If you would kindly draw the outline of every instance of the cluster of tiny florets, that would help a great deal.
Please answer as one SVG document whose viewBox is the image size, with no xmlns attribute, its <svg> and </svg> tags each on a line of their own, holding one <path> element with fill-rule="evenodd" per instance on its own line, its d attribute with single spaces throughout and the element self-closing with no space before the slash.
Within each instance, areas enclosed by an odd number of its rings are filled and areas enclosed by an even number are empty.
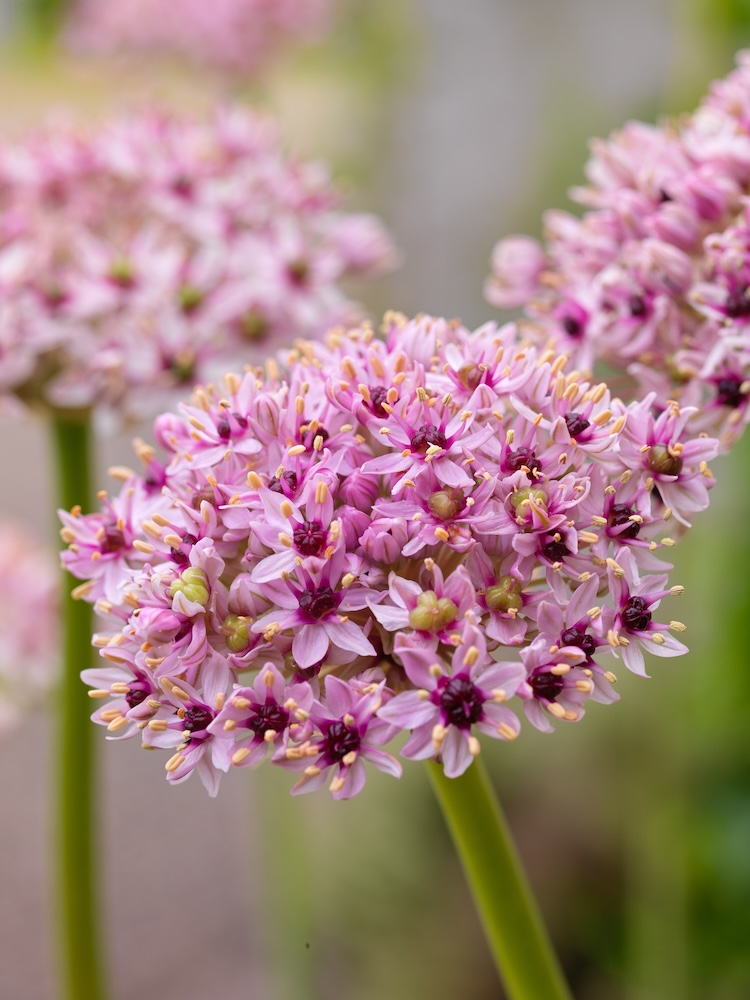
<svg viewBox="0 0 750 1000">
<path fill-rule="evenodd" d="M 301 336 L 319 336 L 333 323 L 358 321 L 362 314 L 337 285 L 343 276 L 387 269 L 392 259 L 392 244 L 373 216 L 340 212 L 327 172 L 319 164 L 296 161 L 285 155 L 275 126 L 265 118 L 239 108 L 224 107 L 200 122 L 154 113 L 136 114 L 93 127 L 53 126 L 22 142 L 0 145 L 0 394 L 59 407 L 89 407 L 102 404 L 137 413 L 159 399 L 158 390 L 190 386 L 213 377 L 217 357 L 245 360 L 267 356 L 270 346 Z"/>
<path fill-rule="evenodd" d="M 174 56 L 238 76 L 255 75 L 292 43 L 313 40 L 322 34 L 330 19 L 332 0 L 169 0 L 81 0 L 73 6 L 67 37 L 71 47 L 100 54 L 135 53 Z"/>
<path fill-rule="evenodd" d="M 644 675 L 644 652 L 670 657 L 684 652 L 681 623 L 664 616 L 659 603 L 683 588 L 670 586 L 661 548 L 672 544 L 669 528 L 707 506 L 718 442 L 694 427 L 694 409 L 646 398 L 626 405 L 601 385 L 566 370 L 567 358 L 522 341 L 515 326 L 488 324 L 473 332 L 440 318 L 387 315 L 380 338 L 367 326 L 332 331 L 324 343 L 298 342 L 284 358 L 194 393 L 191 402 L 156 419 L 155 438 L 165 456 L 140 442 L 141 475 L 119 467 L 112 472 L 123 484 L 95 513 L 63 512 L 64 564 L 82 583 L 77 592 L 115 625 L 94 638 L 105 662 L 82 675 L 102 704 L 93 717 L 116 739 L 139 736 L 147 747 L 166 748 L 168 780 L 182 781 L 195 769 L 213 794 L 224 771 L 265 759 L 299 774 L 296 793 L 327 785 L 339 799 L 358 793 L 365 781 L 365 761 L 392 775 L 402 766 L 383 746 L 403 732 L 402 759 L 439 759 L 449 777 L 461 775 L 480 749 L 481 736 L 512 741 L 520 731 L 519 714 L 540 730 L 582 718 L 589 701 L 613 702 L 616 663 Z"/>
<path fill-rule="evenodd" d="M 0 734 L 14 728 L 28 712 L 49 700 L 51 691 L 57 680 L 60 662 L 59 643 L 57 581 L 58 574 L 53 553 L 31 538 L 22 526 L 4 520 L 0 525 Z"/>
<path fill-rule="evenodd" d="M 632 121 L 606 141 L 594 141 L 587 171 L 589 186 L 573 190 L 572 197 L 587 209 L 580 218 L 560 210 L 545 213 L 545 246 L 526 236 L 511 236 L 497 244 L 485 293 L 490 302 L 502 308 L 525 307 L 529 330 L 572 356 L 573 363 L 587 369 L 598 358 L 633 378 L 628 393 L 656 393 L 658 398 L 700 408 L 703 429 L 718 436 L 725 450 L 750 418 L 750 90 L 750 52 L 741 53 L 737 70 L 716 83 L 694 115 L 659 127 Z"/>
</svg>

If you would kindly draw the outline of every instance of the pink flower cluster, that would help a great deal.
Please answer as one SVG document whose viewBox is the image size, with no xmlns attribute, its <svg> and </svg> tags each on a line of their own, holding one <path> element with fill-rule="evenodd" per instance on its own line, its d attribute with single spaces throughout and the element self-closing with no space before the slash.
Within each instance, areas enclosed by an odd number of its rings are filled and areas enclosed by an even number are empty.
<svg viewBox="0 0 750 1000">
<path fill-rule="evenodd" d="M 114 469 L 123 486 L 94 513 L 62 512 L 65 566 L 84 582 L 77 592 L 115 625 L 95 638 L 105 664 L 82 675 L 103 704 L 92 717 L 116 739 L 140 736 L 145 746 L 169 749 L 168 780 L 177 783 L 196 770 L 213 794 L 224 771 L 265 759 L 299 774 L 295 793 L 328 786 L 336 799 L 355 795 L 365 782 L 364 761 L 397 776 L 402 766 L 384 747 L 399 733 L 409 734 L 399 756 L 440 759 L 448 776 L 460 776 L 480 749 L 479 736 L 512 741 L 520 731 L 519 708 L 540 731 L 582 717 L 589 701 L 613 702 L 616 661 L 644 675 L 644 652 L 673 657 L 686 649 L 674 635 L 685 627 L 659 612 L 661 600 L 682 590 L 667 583 L 669 567 L 659 558 L 670 524 L 706 507 L 713 480 L 708 465 L 720 446 L 694 425 L 695 409 L 672 402 L 655 412 L 653 394 L 626 406 L 604 386 L 566 372 L 567 357 L 522 341 L 515 326 L 488 324 L 473 332 L 442 319 L 387 314 L 381 340 L 370 327 L 332 330 L 324 343 L 300 342 L 283 359 L 226 379 L 222 390 L 197 388 L 191 402 L 157 419 L 154 432 L 165 461 L 147 444 L 138 446 L 144 472 Z"/>
<path fill-rule="evenodd" d="M 750 416 L 750 52 L 743 52 L 736 70 L 715 85 L 693 116 L 659 126 L 631 122 L 607 141 L 594 141 L 587 171 L 589 186 L 573 190 L 572 197 L 587 209 L 580 218 L 559 210 L 545 214 L 545 245 L 522 235 L 502 240 L 494 249 L 492 274 L 485 285 L 488 300 L 501 308 L 524 307 L 529 324 L 528 335 L 536 335 L 572 356 L 572 363 L 586 370 L 599 358 L 632 378 L 631 394 L 655 392 L 659 400 L 673 399 L 700 409 L 702 426 L 729 447 Z"/>
<path fill-rule="evenodd" d="M 89 128 L 59 125 L 20 143 L 0 146 L 0 393 L 62 407 L 88 407 L 99 403 L 134 411 L 159 388 L 184 387 L 209 378 L 217 357 L 266 356 L 271 343 L 322 334 L 333 322 L 358 321 L 360 312 L 337 285 L 344 275 L 374 273 L 391 265 L 394 248 L 374 216 L 340 212 L 327 172 L 317 163 L 297 162 L 284 154 L 277 131 L 269 120 L 237 107 L 223 107 L 201 122 L 149 112 Z"/>
<path fill-rule="evenodd" d="M 18 525 L 6 521 L 0 524 L 0 734 L 16 725 L 26 712 L 45 701 L 56 681 L 59 664 L 57 613 L 57 572 L 53 554 L 30 540 L 26 531 Z"/>
<path fill-rule="evenodd" d="M 100 53 L 136 51 L 172 55 L 242 76 L 254 74 L 291 42 L 312 40 L 322 33 L 330 18 L 332 0 L 213 0 L 209 3 L 204 0 L 82 0 L 74 7 L 68 34 L 72 46 Z"/>
</svg>

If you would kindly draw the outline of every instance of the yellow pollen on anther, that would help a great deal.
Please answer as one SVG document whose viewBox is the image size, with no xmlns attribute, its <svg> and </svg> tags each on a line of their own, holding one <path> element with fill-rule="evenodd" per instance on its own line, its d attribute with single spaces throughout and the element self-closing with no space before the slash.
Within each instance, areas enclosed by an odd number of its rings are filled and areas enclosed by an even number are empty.
<svg viewBox="0 0 750 1000">
<path fill-rule="evenodd" d="M 342 763 L 346 766 L 352 766 L 355 762 L 357 758 L 357 753 L 353 750 L 347 753 L 342 759 Z"/>
<path fill-rule="evenodd" d="M 444 671 L 442 665 L 435 663 L 437 664 L 432 664 L 429 668 L 429 672 L 433 677 L 437 678 L 442 676 Z"/>
<path fill-rule="evenodd" d="M 562 663 L 558 663 L 549 669 L 550 673 L 556 676 L 562 676 L 568 673 L 571 668 L 569 664 Z"/>
<path fill-rule="evenodd" d="M 247 747 L 243 747 L 236 751 L 232 756 L 231 760 L 233 765 L 238 765 L 242 763 L 251 753 L 251 749 Z"/>
<path fill-rule="evenodd" d="M 110 722 L 118 718 L 122 717 L 122 712 L 118 709 L 108 709 L 101 712 L 99 716 L 103 722 Z"/>
<path fill-rule="evenodd" d="M 669 628 L 674 631 L 679 632 L 684 632 L 687 630 L 687 626 L 683 623 L 676 620 L 672 620 L 669 624 Z"/>
<path fill-rule="evenodd" d="M 593 690 L 594 686 L 592 682 L 588 680 L 577 680 L 575 684 L 576 690 L 583 693 L 589 693 Z"/>
<path fill-rule="evenodd" d="M 115 732 L 127 725 L 129 720 L 123 716 L 117 718 L 112 720 L 107 727 L 108 731 Z"/>
<path fill-rule="evenodd" d="M 342 721 L 348 726 L 352 727 L 355 723 L 355 718 L 351 714 L 347 713 L 344 716 Z"/>
<path fill-rule="evenodd" d="M 565 718 L 566 711 L 562 706 L 555 702 L 552 702 L 547 705 L 548 710 L 551 714 L 560 719 Z"/>
<path fill-rule="evenodd" d="M 151 719 L 148 724 L 148 728 L 153 732 L 165 732 L 168 727 L 166 720 L 160 719 Z"/>
<path fill-rule="evenodd" d="M 165 770 L 169 773 L 176 771 L 181 766 L 185 759 L 183 755 L 179 753 L 175 753 L 165 764 Z"/>
<path fill-rule="evenodd" d="M 235 730 L 237 725 L 235 721 L 231 719 L 227 719 L 224 723 L 223 728 L 224 731 L 231 731 Z"/>
<path fill-rule="evenodd" d="M 663 634 L 658 632 L 654 632 L 650 637 L 652 641 L 659 645 L 665 644 L 666 640 Z"/>
<path fill-rule="evenodd" d="M 471 667 L 475 665 L 479 658 L 479 649 L 474 646 L 470 646 L 465 654 L 463 662 L 464 666 Z"/>
<path fill-rule="evenodd" d="M 472 756 L 475 757 L 479 755 L 481 748 L 479 740 L 474 736 L 470 736 L 467 742 L 469 751 Z"/>
<path fill-rule="evenodd" d="M 501 723 L 497 728 L 497 733 L 507 740 L 514 740 L 517 738 L 518 734 L 511 726 L 506 723 Z"/>
<path fill-rule="evenodd" d="M 432 736 L 433 745 L 436 750 L 440 749 L 447 733 L 447 729 L 442 724 L 438 723 L 433 727 Z"/>
</svg>

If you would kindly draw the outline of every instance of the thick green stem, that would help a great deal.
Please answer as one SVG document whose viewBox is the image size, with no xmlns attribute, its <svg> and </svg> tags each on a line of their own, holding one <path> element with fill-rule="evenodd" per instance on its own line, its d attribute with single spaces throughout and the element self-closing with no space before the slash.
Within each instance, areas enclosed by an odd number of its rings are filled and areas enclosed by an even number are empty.
<svg viewBox="0 0 750 1000">
<path fill-rule="evenodd" d="M 80 671 L 90 665 L 93 616 L 90 604 L 72 599 L 71 594 L 75 581 L 65 573 L 62 588 L 63 650 L 63 675 L 61 680 L 59 733 L 56 745 L 58 773 L 57 850 L 61 964 L 61 996 L 69 1000 L 100 1000 L 103 996 L 99 950 L 99 922 L 97 904 L 95 822 L 93 796 L 95 780 L 94 757 L 94 728 L 90 721 L 91 704 L 80 678 Z M 63 416 L 53 417 L 53 440 L 57 466 L 58 496 L 61 508 L 69 509 L 78 503 L 87 511 L 91 506 L 91 430 L 87 419 L 70 419 Z"/>
<path fill-rule="evenodd" d="M 571 1000 L 571 996 L 550 943 L 491 783 L 481 762 L 477 760 L 459 779 L 447 779 L 438 764 L 430 763 L 428 767 L 433 787 L 456 848 L 500 976 L 510 1000 Z"/>
</svg>

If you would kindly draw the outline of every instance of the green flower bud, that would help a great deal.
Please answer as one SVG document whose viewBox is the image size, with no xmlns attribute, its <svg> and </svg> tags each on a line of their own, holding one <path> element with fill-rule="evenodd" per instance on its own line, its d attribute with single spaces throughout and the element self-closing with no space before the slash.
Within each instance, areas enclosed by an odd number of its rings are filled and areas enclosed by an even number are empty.
<svg viewBox="0 0 750 1000">
<path fill-rule="evenodd" d="M 181 574 L 170 586 L 170 596 L 174 597 L 179 592 L 183 593 L 187 600 L 200 604 L 205 607 L 209 599 L 209 590 L 206 575 L 202 569 L 195 567 L 188 567 Z"/>
<path fill-rule="evenodd" d="M 439 599 L 434 591 L 425 591 L 418 598 L 416 608 L 412 610 L 409 616 L 409 624 L 415 629 L 428 632 L 439 632 L 456 619 L 458 612 L 458 608 L 450 599 L 444 598 Z"/>
<path fill-rule="evenodd" d="M 428 499 L 428 506 L 432 514 L 439 519 L 446 521 L 455 517 L 465 508 L 465 499 L 463 491 L 459 489 L 446 488 L 432 493 Z"/>
<path fill-rule="evenodd" d="M 250 642 L 248 625 L 247 621 L 234 614 L 227 615 L 222 624 L 222 630 L 225 634 L 225 638 L 227 646 L 232 653 L 239 653 L 243 651 L 248 647 Z"/>
<path fill-rule="evenodd" d="M 547 496 L 542 489 L 534 487 L 524 487 L 515 491 L 510 497 L 510 501 L 515 510 L 518 511 L 522 504 L 532 500 L 539 506 L 546 506 Z"/>
<path fill-rule="evenodd" d="M 182 312 L 188 315 L 197 309 L 203 302 L 204 296 L 200 289 L 191 285 L 183 285 L 178 292 L 179 305 Z"/>
<path fill-rule="evenodd" d="M 666 445 L 658 444 L 651 447 L 648 453 L 647 463 L 649 468 L 656 473 L 672 476 L 677 476 L 682 471 L 683 465 L 683 458 L 678 454 L 671 454 Z"/>
<path fill-rule="evenodd" d="M 499 578 L 496 584 L 487 589 L 485 596 L 487 606 L 490 610 L 507 612 L 512 610 L 519 611 L 523 605 L 520 582 L 513 577 L 506 575 Z"/>
</svg>

